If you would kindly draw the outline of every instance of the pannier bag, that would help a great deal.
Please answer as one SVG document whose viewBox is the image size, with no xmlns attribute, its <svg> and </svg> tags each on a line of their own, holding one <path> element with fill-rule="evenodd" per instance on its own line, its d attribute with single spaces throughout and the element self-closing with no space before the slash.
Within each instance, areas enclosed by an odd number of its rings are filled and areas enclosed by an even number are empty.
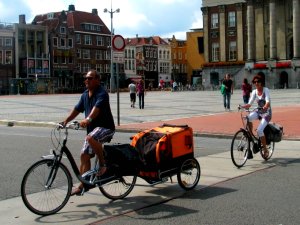
<svg viewBox="0 0 300 225">
<path fill-rule="evenodd" d="M 157 127 L 137 133 L 132 139 L 131 145 L 136 148 L 143 166 L 142 175 L 151 176 L 150 173 L 145 172 L 156 171 L 160 168 L 160 165 L 169 165 L 177 159 L 184 156 L 189 154 L 193 155 L 194 144 L 193 143 L 193 132 L 192 128 L 185 125 L 176 125 L 164 124 L 161 126 Z M 155 172 L 153 176 L 155 177 Z"/>
<path fill-rule="evenodd" d="M 139 171 L 140 164 L 139 155 L 135 148 L 129 144 L 114 144 L 112 145 L 104 145 L 104 151 L 105 157 L 107 164 L 111 165 L 115 164 L 121 168 L 120 171 L 121 171 L 123 175 L 129 175 L 134 174 L 138 169 Z"/>
<path fill-rule="evenodd" d="M 264 130 L 264 133 L 268 143 L 273 142 L 280 142 L 282 140 L 283 132 L 283 127 L 281 125 L 274 123 L 269 123 Z"/>
</svg>

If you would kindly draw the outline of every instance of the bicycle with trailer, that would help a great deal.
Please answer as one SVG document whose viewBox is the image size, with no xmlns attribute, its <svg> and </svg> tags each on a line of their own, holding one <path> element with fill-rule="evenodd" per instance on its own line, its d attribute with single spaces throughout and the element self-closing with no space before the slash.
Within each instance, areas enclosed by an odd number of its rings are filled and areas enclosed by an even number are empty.
<svg viewBox="0 0 300 225">
<path fill-rule="evenodd" d="M 255 110 L 261 110 L 261 108 L 255 108 L 251 111 L 243 108 L 239 105 L 237 110 L 241 111 L 241 119 L 244 126 L 238 130 L 234 135 L 231 144 L 231 158 L 234 165 L 238 168 L 240 168 L 244 166 L 252 152 L 255 154 L 259 152 L 261 156 L 265 161 L 269 160 L 272 156 L 274 152 L 275 148 L 275 142 L 280 142 L 282 138 L 283 132 L 283 127 L 277 124 L 270 122 L 264 130 L 265 135 L 267 144 L 267 148 L 269 152 L 268 158 L 263 155 L 263 147 L 260 140 L 252 131 L 249 126 L 249 121 L 248 116 L 243 113 L 249 113 Z"/>
<path fill-rule="evenodd" d="M 51 155 L 44 156 L 27 170 L 22 180 L 21 187 L 21 193 L 22 199 L 26 207 L 33 213 L 44 216 L 54 214 L 63 208 L 67 203 L 70 197 L 73 184 L 73 180 L 70 172 L 68 168 L 62 161 L 63 157 L 67 159 L 77 179 L 85 185 L 82 194 L 90 189 L 98 187 L 101 193 L 106 197 L 113 200 L 125 198 L 133 189 L 136 183 L 137 177 L 142 178 L 151 185 L 153 185 L 164 182 L 173 176 L 177 176 L 178 183 L 184 190 L 191 190 L 198 184 L 201 172 L 199 162 L 194 158 L 192 129 L 187 126 L 175 126 L 165 125 L 153 129 L 140 132 L 133 136 L 131 144 L 124 144 L 104 145 L 104 154 L 108 170 L 103 176 L 96 176 L 100 166 L 96 158 L 92 169 L 81 175 L 71 152 L 67 146 L 67 142 L 69 133 L 68 129 L 79 129 L 79 122 L 73 122 L 64 127 L 58 123 L 51 133 L 51 138 L 55 147 L 52 151 Z M 54 138 L 58 144 L 54 144 Z M 156 135 L 156 142 L 153 141 Z"/>
</svg>

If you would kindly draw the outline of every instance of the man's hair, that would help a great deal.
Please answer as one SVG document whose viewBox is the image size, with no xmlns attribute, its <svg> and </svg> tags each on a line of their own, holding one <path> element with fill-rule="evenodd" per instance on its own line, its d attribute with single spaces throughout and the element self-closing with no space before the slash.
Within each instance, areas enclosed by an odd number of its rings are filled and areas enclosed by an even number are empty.
<svg viewBox="0 0 300 225">
<path fill-rule="evenodd" d="M 94 73 L 95 78 L 101 80 L 101 75 L 95 70 L 93 69 L 88 72 L 91 72 L 93 75 Z"/>
</svg>

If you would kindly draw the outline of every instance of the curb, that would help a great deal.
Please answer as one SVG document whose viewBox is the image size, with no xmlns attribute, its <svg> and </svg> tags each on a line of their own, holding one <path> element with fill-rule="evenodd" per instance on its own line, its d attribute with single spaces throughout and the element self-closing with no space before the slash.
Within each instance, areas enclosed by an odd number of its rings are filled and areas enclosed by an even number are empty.
<svg viewBox="0 0 300 225">
<path fill-rule="evenodd" d="M 38 127 L 50 127 L 54 128 L 57 123 L 53 122 L 46 122 L 30 121 L 26 121 L 8 120 L 0 120 L 0 125 L 5 125 L 10 127 L 15 126 L 19 126 Z M 195 130 L 193 136 L 196 137 L 208 137 L 213 138 L 228 139 L 232 139 L 232 138 L 234 134 L 211 133 L 201 133 Z M 118 128 L 117 126 L 116 130 L 117 132 L 132 133 L 137 133 L 143 130 L 144 129 L 132 128 Z M 300 137 L 291 137 L 283 136 L 282 140 L 291 141 L 300 141 Z"/>
</svg>

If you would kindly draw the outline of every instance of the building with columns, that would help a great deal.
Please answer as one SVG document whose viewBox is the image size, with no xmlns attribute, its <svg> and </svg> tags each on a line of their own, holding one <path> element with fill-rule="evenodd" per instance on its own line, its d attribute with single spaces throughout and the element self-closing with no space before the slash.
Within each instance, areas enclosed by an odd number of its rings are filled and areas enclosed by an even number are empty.
<svg viewBox="0 0 300 225">
<path fill-rule="evenodd" d="M 300 0 L 225 0 L 221 1 L 217 0 L 202 0 L 203 23 L 204 31 L 205 60 L 202 77 L 203 81 L 203 85 L 207 88 L 218 86 L 226 73 L 231 73 L 236 89 L 241 86 L 243 78 L 250 80 L 257 72 L 262 71 L 265 75 L 266 85 L 270 88 L 299 88 L 300 80 Z"/>
</svg>

